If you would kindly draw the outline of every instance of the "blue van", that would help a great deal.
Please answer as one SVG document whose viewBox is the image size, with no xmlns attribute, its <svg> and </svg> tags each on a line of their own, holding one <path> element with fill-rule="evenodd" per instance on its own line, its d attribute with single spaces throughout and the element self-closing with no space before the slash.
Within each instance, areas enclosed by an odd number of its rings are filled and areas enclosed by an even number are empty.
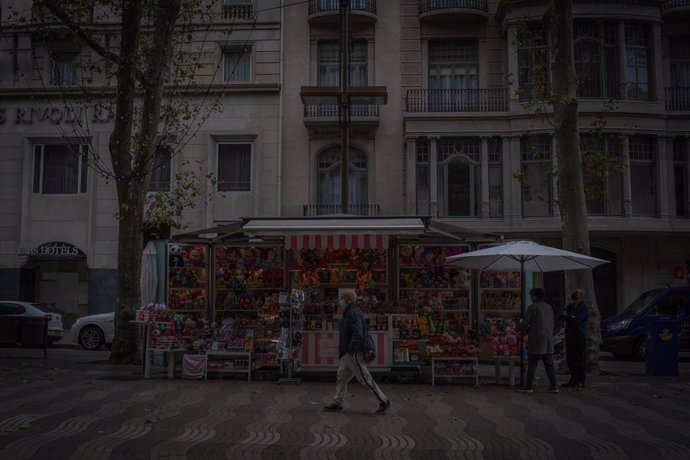
<svg viewBox="0 0 690 460">
<path fill-rule="evenodd" d="M 602 350 L 612 352 L 617 359 L 626 359 L 632 357 L 639 360 L 645 360 L 645 317 L 655 315 L 676 317 L 679 323 L 678 342 L 679 351 L 690 351 L 690 284 L 652 289 L 644 292 L 619 314 L 602 322 Z"/>
</svg>

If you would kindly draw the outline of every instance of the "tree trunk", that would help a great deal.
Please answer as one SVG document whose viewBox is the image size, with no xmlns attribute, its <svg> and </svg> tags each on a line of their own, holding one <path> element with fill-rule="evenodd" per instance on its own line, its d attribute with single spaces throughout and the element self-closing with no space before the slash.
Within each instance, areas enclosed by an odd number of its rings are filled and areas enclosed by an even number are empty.
<svg viewBox="0 0 690 460">
<path fill-rule="evenodd" d="M 583 182 L 578 121 L 577 78 L 574 62 L 573 37 L 572 0 L 550 0 L 548 14 L 552 53 L 551 66 L 551 77 L 553 96 L 556 154 L 558 169 L 557 175 L 558 205 L 560 211 L 562 234 L 562 241 L 564 249 L 590 255 L 590 246 L 586 202 Z M 588 330 L 587 359 L 589 370 L 597 372 L 598 368 L 599 345 L 601 341 L 600 328 L 600 317 L 597 306 L 592 270 L 566 271 L 566 289 L 569 294 L 576 287 L 582 287 L 587 294 L 590 307 Z"/>
<path fill-rule="evenodd" d="M 134 114 L 134 101 L 136 89 L 135 71 L 136 65 L 135 59 L 141 31 L 142 3 L 138 0 L 124 0 L 122 14 L 121 61 L 118 70 L 118 87 L 115 122 L 109 145 L 118 196 L 119 211 L 118 246 L 118 276 L 114 341 L 110 358 L 111 362 L 120 363 L 129 363 L 138 361 L 138 349 L 137 328 L 128 321 L 134 319 L 134 312 L 140 305 L 140 271 L 142 252 L 143 197 L 146 189 L 136 183 L 139 179 L 133 173 L 132 131 Z"/>
</svg>

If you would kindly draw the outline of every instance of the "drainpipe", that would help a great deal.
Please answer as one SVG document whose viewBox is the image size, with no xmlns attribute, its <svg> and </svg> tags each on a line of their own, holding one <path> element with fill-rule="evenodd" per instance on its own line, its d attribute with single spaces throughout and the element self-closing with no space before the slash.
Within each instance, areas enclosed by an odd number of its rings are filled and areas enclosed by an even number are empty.
<svg viewBox="0 0 690 460">
<path fill-rule="evenodd" d="M 282 171 L 282 160 L 283 154 L 282 150 L 283 140 L 283 120 L 284 116 L 283 111 L 283 102 L 285 91 L 283 87 L 284 62 L 285 60 L 284 54 L 285 26 L 285 7 L 284 0 L 280 0 L 280 7 L 281 15 L 280 24 L 280 51 L 279 56 L 280 60 L 279 75 L 279 85 L 280 89 L 279 98 L 279 112 L 278 129 L 279 133 L 278 144 L 278 150 L 277 154 L 278 158 L 277 193 L 277 211 L 276 216 L 282 216 L 282 180 L 283 176 Z"/>
</svg>

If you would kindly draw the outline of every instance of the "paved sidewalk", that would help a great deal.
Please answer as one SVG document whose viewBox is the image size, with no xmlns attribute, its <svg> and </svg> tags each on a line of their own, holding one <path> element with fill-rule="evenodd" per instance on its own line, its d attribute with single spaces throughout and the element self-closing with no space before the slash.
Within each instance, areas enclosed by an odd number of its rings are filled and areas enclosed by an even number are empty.
<svg viewBox="0 0 690 460">
<path fill-rule="evenodd" d="M 690 363 L 683 363 L 680 378 L 655 378 L 644 376 L 642 363 L 602 363 L 616 373 L 593 378 L 590 389 L 563 391 L 558 395 L 545 394 L 545 378 L 534 395 L 520 394 L 506 387 L 484 384 L 480 388 L 458 385 L 431 386 L 382 384 L 393 403 L 388 415 L 371 415 L 378 405 L 370 393 L 358 385 L 351 385 L 343 413 L 325 413 L 320 409 L 331 400 L 334 382 L 305 382 L 296 386 L 280 386 L 273 382 L 249 382 L 238 380 L 185 381 L 181 380 L 140 380 L 140 368 L 92 363 L 108 353 L 88 353 L 75 350 L 52 350 L 47 361 L 27 358 L 31 350 L 1 350 L 0 357 L 0 460 L 44 459 L 308 459 L 552 459 L 690 459 Z"/>
</svg>

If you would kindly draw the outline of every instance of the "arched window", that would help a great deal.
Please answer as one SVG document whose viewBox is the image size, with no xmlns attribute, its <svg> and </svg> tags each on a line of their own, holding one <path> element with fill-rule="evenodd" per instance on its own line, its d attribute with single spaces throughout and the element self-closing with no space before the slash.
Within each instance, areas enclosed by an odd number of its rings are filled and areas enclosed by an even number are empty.
<svg viewBox="0 0 690 460">
<path fill-rule="evenodd" d="M 341 166 L 342 160 L 341 147 L 337 146 L 323 151 L 319 155 L 317 161 L 317 185 L 318 195 L 317 199 L 319 205 L 339 205 L 341 188 Z M 368 205 L 368 182 L 367 159 L 366 154 L 359 149 L 351 148 L 349 154 L 348 162 L 349 192 L 349 205 Z"/>
<path fill-rule="evenodd" d="M 438 142 L 438 182 L 439 216 L 475 217 L 480 215 L 480 206 L 481 186 L 480 179 L 481 175 L 480 168 L 480 142 L 478 138 L 444 138 Z"/>
</svg>

